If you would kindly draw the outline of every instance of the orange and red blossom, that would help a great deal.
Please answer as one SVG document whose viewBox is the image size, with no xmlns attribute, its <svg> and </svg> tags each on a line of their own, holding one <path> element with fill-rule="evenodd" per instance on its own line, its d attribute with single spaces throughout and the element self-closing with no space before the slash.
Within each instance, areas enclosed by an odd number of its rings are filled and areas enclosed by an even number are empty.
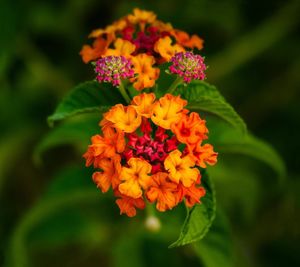
<svg viewBox="0 0 300 267">
<path fill-rule="evenodd" d="M 136 208 L 140 209 L 144 209 L 145 207 L 145 202 L 142 197 L 138 198 L 132 198 L 122 194 L 117 190 L 115 190 L 114 193 L 116 197 L 120 197 L 116 200 L 116 203 L 118 206 L 120 210 L 120 214 L 124 214 L 124 213 L 129 217 L 134 217 L 136 214 Z"/>
<path fill-rule="evenodd" d="M 106 127 L 103 131 L 103 135 L 94 135 L 91 139 L 92 144 L 88 146 L 88 150 L 83 156 L 86 160 L 86 166 L 89 166 L 93 164 L 95 168 L 99 168 L 99 161 L 104 158 L 109 158 L 113 157 L 118 153 L 122 153 L 125 148 L 125 144 L 124 133 L 114 128 L 110 127 Z"/>
<path fill-rule="evenodd" d="M 158 79 L 160 71 L 158 68 L 154 68 L 153 66 L 155 62 L 154 57 L 143 53 L 131 58 L 132 59 L 134 73 L 138 75 L 136 77 L 131 79 L 134 88 L 139 91 L 145 88 L 150 88 L 154 86 L 155 84 L 155 80 Z"/>
<path fill-rule="evenodd" d="M 129 133 L 133 132 L 140 126 L 141 122 L 141 117 L 137 112 L 135 108 L 131 105 L 130 105 L 126 107 L 121 104 L 118 104 L 113 107 L 106 113 L 104 114 L 104 118 L 108 121 L 112 122 L 115 128 L 125 133 Z"/>
<path fill-rule="evenodd" d="M 135 108 L 137 113 L 142 116 L 148 118 L 150 118 L 153 112 L 153 107 L 155 99 L 156 98 L 154 93 L 150 93 L 148 94 L 143 93 L 143 94 L 138 95 L 133 98 L 132 103 L 133 107 Z"/>
<path fill-rule="evenodd" d="M 109 189 L 111 185 L 114 190 L 120 183 L 120 177 L 121 167 L 120 160 L 121 160 L 119 155 L 115 155 L 114 157 L 110 158 L 104 158 L 100 159 L 97 167 L 101 169 L 103 171 L 100 171 L 94 172 L 93 177 L 92 175 L 93 180 L 103 193 L 107 192 Z"/>
<path fill-rule="evenodd" d="M 172 130 L 175 134 L 178 140 L 183 143 L 187 145 L 188 147 L 193 146 L 201 140 L 203 140 L 207 139 L 208 130 L 206 126 L 206 122 L 200 118 L 199 114 L 195 112 L 192 112 L 188 115 L 184 114 L 178 122 L 172 124 Z"/>
<path fill-rule="evenodd" d="M 155 43 L 154 50 L 166 61 L 170 61 L 173 56 L 175 56 L 175 54 L 180 52 L 184 52 L 185 50 L 181 45 L 177 44 L 172 44 L 172 39 L 168 36 L 164 36 L 166 37 L 161 38 Z"/>
<path fill-rule="evenodd" d="M 151 179 L 149 175 L 151 171 L 152 166 L 147 161 L 140 158 L 129 158 L 128 163 L 129 167 L 122 167 L 122 169 L 120 175 L 120 179 L 125 182 L 122 182 L 119 186 L 119 191 L 123 194 L 130 197 L 134 198 L 138 198 L 142 196 L 142 189 L 147 189 L 150 183 L 151 183 Z"/>
<path fill-rule="evenodd" d="M 156 204 L 157 210 L 162 212 L 173 208 L 183 201 L 190 207 L 200 202 L 200 198 L 205 195 L 205 191 L 201 184 L 199 166 L 206 167 L 206 163 L 211 164 L 216 163 L 216 154 L 210 144 L 201 144 L 207 137 L 208 131 L 203 120 L 195 113 L 191 113 L 185 108 L 187 101 L 178 96 L 168 94 L 156 100 L 154 93 L 148 94 L 144 93 L 134 97 L 130 105 L 126 106 L 119 104 L 115 105 L 105 114 L 100 124 L 103 133 L 92 137 L 92 143 L 84 155 L 87 166 L 92 165 L 97 169 L 93 176 L 93 180 L 101 190 L 105 193 L 111 186 L 117 199 L 116 203 L 120 209 L 121 214 L 124 213 L 131 217 L 136 214 L 136 209 L 144 209 L 146 201 Z"/>
<path fill-rule="evenodd" d="M 165 158 L 164 165 L 165 169 L 169 172 L 169 178 L 173 181 L 178 184 L 180 181 L 185 187 L 189 187 L 194 183 L 195 183 L 199 175 L 200 174 L 198 169 L 193 167 L 195 167 L 195 162 L 192 156 L 188 154 L 182 158 L 182 154 L 179 150 L 175 150 L 170 153 L 166 159 Z"/>
<path fill-rule="evenodd" d="M 152 203 L 156 201 L 157 202 L 156 206 L 157 210 L 163 212 L 169 209 L 171 209 L 177 205 L 177 193 L 178 195 L 177 185 L 169 180 L 169 175 L 165 172 L 158 172 L 152 176 L 152 182 L 146 194 L 147 199 Z"/>
<path fill-rule="evenodd" d="M 172 124 L 175 123 L 179 122 L 182 117 L 184 114 L 184 108 L 187 104 L 187 101 L 182 99 L 178 96 L 174 96 L 170 94 L 167 94 L 161 98 L 157 101 L 156 102 L 153 107 L 153 113 L 151 118 L 154 123 L 159 126 L 165 129 L 170 129 Z"/>
<path fill-rule="evenodd" d="M 170 23 L 165 23 L 157 19 L 156 14 L 152 12 L 135 8 L 132 13 L 125 16 L 104 28 L 93 30 L 88 37 L 94 39 L 92 45 L 84 45 L 80 52 L 82 59 L 85 63 L 98 60 L 103 57 L 110 56 L 122 56 L 133 61 L 135 66 L 135 78 L 130 81 L 134 83 L 134 89 L 141 90 L 154 86 L 160 74 L 158 66 L 163 63 L 170 60 L 177 53 L 196 48 L 201 50 L 203 45 L 203 40 L 195 34 L 191 36 L 182 30 L 174 29 Z"/>
</svg>

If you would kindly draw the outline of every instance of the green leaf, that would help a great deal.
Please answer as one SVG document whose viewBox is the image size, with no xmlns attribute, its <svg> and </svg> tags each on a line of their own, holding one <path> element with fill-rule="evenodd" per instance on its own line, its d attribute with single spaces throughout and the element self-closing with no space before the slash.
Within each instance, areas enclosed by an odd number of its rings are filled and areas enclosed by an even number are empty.
<svg viewBox="0 0 300 267">
<path fill-rule="evenodd" d="M 68 96 L 66 96 L 58 106 L 55 111 L 48 119 L 48 123 L 52 125 L 56 122 L 75 115 L 84 113 L 99 112 L 103 112 L 110 108 L 110 106 L 114 105 L 117 103 L 125 103 L 123 98 L 118 89 L 107 83 L 99 83 L 95 81 L 90 81 L 79 85 L 72 90 Z"/>
<path fill-rule="evenodd" d="M 94 114 L 82 115 L 72 119 L 64 122 L 51 130 L 38 144 L 34 151 L 33 158 L 35 163 L 39 164 L 41 161 L 43 153 L 52 148 L 57 146 L 69 144 L 70 145 L 74 145 L 78 150 L 81 153 L 86 149 L 92 135 L 100 133 L 100 128 L 98 124 L 101 118 L 101 116 Z"/>
<path fill-rule="evenodd" d="M 233 256 L 233 244 L 229 227 L 229 224 L 224 214 L 220 213 L 219 208 L 215 219 L 212 225 L 210 230 L 204 239 L 195 243 L 194 248 L 197 254 L 203 263 L 205 267 L 234 267 Z"/>
<path fill-rule="evenodd" d="M 240 226 L 245 224 L 250 225 L 256 220 L 256 213 L 259 207 L 260 202 L 263 195 L 263 188 L 261 181 L 261 177 L 253 167 L 240 163 L 242 161 L 233 161 L 232 158 L 226 161 L 226 155 L 220 155 L 220 161 L 213 167 L 209 168 L 208 172 L 214 183 L 216 192 L 218 192 L 217 197 L 219 205 L 218 204 L 218 210 L 220 206 L 232 214 L 240 214 L 235 220 L 235 223 Z M 232 185 L 238 185 L 238 191 L 236 186 Z"/>
<path fill-rule="evenodd" d="M 243 133 L 247 132 L 246 126 L 243 120 L 237 113 L 234 109 L 223 97 L 215 87 L 205 82 L 199 81 L 194 81 L 185 87 L 186 86 L 180 86 L 175 92 L 180 95 L 184 98 L 188 100 L 187 108 L 192 111 L 199 112 L 206 112 L 215 115 L 228 123 Z"/>
<path fill-rule="evenodd" d="M 243 154 L 257 159 L 263 162 L 272 168 L 278 175 L 281 178 L 285 176 L 285 166 L 281 158 L 278 154 L 274 148 L 264 141 L 256 137 L 248 134 L 245 138 L 244 142 L 238 143 L 239 142 L 234 143 L 222 144 L 217 148 L 220 153 L 228 153 Z"/>
<path fill-rule="evenodd" d="M 141 267 L 145 266 L 144 262 L 145 260 L 143 257 L 142 250 L 143 248 L 141 231 L 140 231 L 136 229 L 135 231 L 131 231 L 130 238 L 128 238 L 128 231 L 126 231 L 126 233 L 116 240 L 112 249 L 112 259 L 113 265 L 111 266 L 118 267 Z M 130 257 L 127 256 L 130 255 Z"/>
<path fill-rule="evenodd" d="M 205 236 L 209 229 L 214 219 L 216 210 L 216 203 L 214 189 L 211 181 L 207 175 L 203 172 L 202 179 L 202 184 L 205 188 L 206 194 L 201 200 L 202 203 L 195 206 L 189 210 L 185 221 L 181 230 L 180 236 L 177 241 L 170 245 L 170 248 L 185 245 L 197 241 L 201 239 Z"/>
<path fill-rule="evenodd" d="M 111 236 L 107 239 L 110 232 L 108 226 L 114 216 L 110 214 L 116 211 L 112 207 L 112 202 L 107 195 L 102 195 L 91 180 L 91 169 L 70 166 L 57 174 L 51 182 L 46 192 L 32 208 L 30 208 L 17 224 L 12 234 L 6 256 L 7 266 L 20 267 L 33 266 L 32 261 L 30 257 L 32 249 L 39 250 L 61 246 L 68 244 L 82 244 L 82 248 L 86 250 L 93 250 L 93 247 L 103 243 L 106 245 Z"/>
<path fill-rule="evenodd" d="M 208 122 L 208 126 L 210 130 L 210 142 L 215 146 L 215 150 L 221 154 L 226 153 L 237 154 L 249 156 L 262 162 L 266 164 L 271 168 L 278 174 L 279 178 L 283 178 L 286 174 L 285 165 L 282 159 L 275 149 L 270 145 L 266 142 L 250 134 L 243 135 L 238 131 L 234 129 L 230 128 L 225 124 L 221 122 L 217 122 L 216 120 L 210 119 Z"/>
</svg>

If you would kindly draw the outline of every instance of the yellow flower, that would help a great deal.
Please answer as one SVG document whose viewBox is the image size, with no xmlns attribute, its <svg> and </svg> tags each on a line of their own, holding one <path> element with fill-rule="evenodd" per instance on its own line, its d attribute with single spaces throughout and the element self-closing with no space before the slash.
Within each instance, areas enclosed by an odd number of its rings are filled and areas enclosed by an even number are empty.
<svg viewBox="0 0 300 267">
<path fill-rule="evenodd" d="M 115 127 L 120 130 L 124 131 L 126 133 L 131 133 L 133 132 L 140 126 L 141 122 L 141 116 L 139 115 L 134 107 L 130 105 L 126 107 L 125 108 L 122 104 L 118 104 L 114 106 L 108 111 L 108 112 L 104 114 L 104 118 L 108 121 L 112 122 L 114 126 Z"/>
<path fill-rule="evenodd" d="M 174 96 L 170 94 L 166 94 L 166 95 L 158 100 L 154 105 L 153 110 L 153 114 L 151 118 L 154 123 L 159 126 L 165 129 L 170 129 L 172 124 L 176 123 L 180 120 L 183 115 L 183 109 L 184 107 L 187 103 L 187 101 L 180 98 L 180 96 Z"/>
<path fill-rule="evenodd" d="M 158 172 L 152 176 L 152 182 L 146 194 L 148 200 L 152 203 L 157 200 L 157 202 L 156 206 L 158 210 L 162 212 L 172 208 L 177 205 L 177 184 L 174 183 L 168 180 L 168 174 L 164 172 Z"/>
<path fill-rule="evenodd" d="M 155 95 L 154 93 L 150 93 L 150 94 L 143 93 L 134 97 L 132 101 L 132 104 L 135 108 L 138 114 L 144 117 L 149 118 L 150 118 L 153 112 L 153 107 L 155 99 Z"/>
<path fill-rule="evenodd" d="M 89 38 L 96 38 L 103 35 L 104 34 L 110 35 L 114 37 L 115 37 L 115 32 L 117 31 L 121 31 L 127 26 L 127 22 L 125 19 L 121 19 L 117 21 L 116 21 L 111 25 L 108 26 L 104 29 L 98 29 L 94 30 L 89 34 Z"/>
<path fill-rule="evenodd" d="M 130 197 L 134 198 L 138 198 L 142 196 L 143 192 L 142 193 L 142 189 L 147 189 L 149 186 L 151 182 L 151 177 L 147 175 L 150 174 L 152 166 L 146 161 L 139 158 L 131 158 L 128 162 L 129 168 L 125 167 L 122 167 L 120 178 L 124 182 L 119 185 L 119 191 L 123 194 Z"/>
<path fill-rule="evenodd" d="M 197 181 L 197 179 L 200 174 L 199 170 L 197 168 L 193 168 L 195 165 L 195 161 L 194 161 L 192 156 L 191 155 L 187 155 L 182 158 L 181 157 L 182 153 L 178 150 L 173 150 L 168 156 L 165 160 L 164 163 L 165 169 L 168 170 L 169 174 L 169 179 L 177 183 L 181 181 L 184 186 L 186 187 L 190 187 L 193 183 Z"/>
<path fill-rule="evenodd" d="M 129 22 L 133 24 L 135 24 L 139 23 L 142 31 L 144 31 L 146 23 L 150 24 L 152 23 L 156 20 L 156 16 L 153 12 L 149 11 L 142 10 L 138 8 L 135 8 L 133 11 L 134 14 L 133 15 L 131 14 L 127 17 Z"/>
<path fill-rule="evenodd" d="M 161 55 L 161 57 L 167 61 L 171 61 L 170 60 L 175 54 L 180 52 L 184 52 L 185 50 L 181 45 L 177 44 L 171 45 L 172 41 L 170 37 L 168 36 L 164 36 L 166 37 L 161 38 L 156 42 L 154 46 L 154 50 Z"/>
<path fill-rule="evenodd" d="M 105 56 L 125 56 L 126 58 L 130 58 L 132 53 L 135 51 L 136 46 L 129 41 L 121 39 L 122 38 L 117 38 L 114 44 L 115 49 L 107 49 Z"/>
<path fill-rule="evenodd" d="M 130 81 L 135 81 L 133 85 L 136 90 L 141 90 L 145 88 L 149 88 L 154 86 L 155 85 L 155 81 L 159 76 L 159 72 L 161 71 L 157 68 L 153 68 L 152 65 L 155 64 L 155 60 L 153 56 L 150 56 L 144 53 L 143 53 L 131 58 L 133 65 L 134 72 L 138 75 Z"/>
</svg>

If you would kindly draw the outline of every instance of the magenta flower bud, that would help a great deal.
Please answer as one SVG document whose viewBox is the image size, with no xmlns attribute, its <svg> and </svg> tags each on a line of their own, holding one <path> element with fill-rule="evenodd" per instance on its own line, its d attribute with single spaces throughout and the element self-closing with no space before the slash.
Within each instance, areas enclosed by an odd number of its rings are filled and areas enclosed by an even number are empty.
<svg viewBox="0 0 300 267">
<path fill-rule="evenodd" d="M 103 57 L 96 61 L 95 66 L 95 71 L 97 75 L 96 78 L 98 82 L 105 82 L 112 83 L 114 87 L 115 86 L 119 86 L 121 84 L 121 80 L 123 79 L 132 78 L 134 75 L 134 70 L 133 70 L 131 61 L 123 56 L 106 56 L 108 57 Z"/>
<path fill-rule="evenodd" d="M 191 52 L 179 52 L 181 53 L 176 53 L 171 59 L 172 64 L 169 68 L 170 72 L 174 74 L 176 74 L 183 78 L 183 79 L 185 83 L 190 83 L 192 79 L 193 80 L 203 80 L 205 79 L 205 75 L 204 71 L 206 70 L 206 66 L 204 63 L 204 58 L 199 55 L 196 55 Z"/>
</svg>

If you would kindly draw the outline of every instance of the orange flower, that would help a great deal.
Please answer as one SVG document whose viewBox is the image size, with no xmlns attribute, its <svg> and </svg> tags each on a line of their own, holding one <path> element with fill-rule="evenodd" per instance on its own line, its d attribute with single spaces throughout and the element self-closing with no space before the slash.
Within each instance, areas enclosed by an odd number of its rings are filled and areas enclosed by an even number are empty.
<svg viewBox="0 0 300 267">
<path fill-rule="evenodd" d="M 176 192 L 177 194 L 177 186 L 176 184 L 169 181 L 168 180 L 168 174 L 164 172 L 159 172 L 152 176 L 152 183 L 147 192 L 146 195 L 148 199 L 151 203 L 157 201 L 156 207 L 159 211 L 163 212 L 167 210 L 167 209 L 171 209 L 175 206 L 177 205 Z"/>
<path fill-rule="evenodd" d="M 111 42 L 102 38 L 97 38 L 93 43 L 92 47 L 89 45 L 85 45 L 83 46 L 81 52 L 80 50 L 80 54 L 84 63 L 88 63 L 89 62 L 97 59 L 105 53 L 107 49 Z"/>
<path fill-rule="evenodd" d="M 125 145 L 124 133 L 115 130 L 111 128 L 108 128 L 104 131 L 103 132 L 104 136 L 103 137 L 99 135 L 94 135 L 91 139 L 92 145 L 89 145 L 87 152 L 82 156 L 86 159 L 86 166 L 91 166 L 89 165 L 94 164 L 94 167 L 98 169 L 100 161 L 102 158 L 109 157 L 107 158 L 114 157 L 117 153 L 121 153 L 124 151 Z"/>
<path fill-rule="evenodd" d="M 205 189 L 202 187 L 197 187 L 197 184 L 200 184 L 200 175 L 196 183 L 193 184 L 189 187 L 185 187 L 181 184 L 178 184 L 178 190 L 180 193 L 181 199 L 178 200 L 181 201 L 184 197 L 185 199 L 186 206 L 191 207 L 195 205 L 196 203 L 200 203 L 200 198 L 204 196 L 206 193 Z"/>
<path fill-rule="evenodd" d="M 153 110 L 153 114 L 151 118 L 154 123 L 159 126 L 160 126 L 165 129 L 170 129 L 172 124 L 178 122 L 181 118 L 183 114 L 184 110 L 183 109 L 185 105 L 186 107 L 187 101 L 180 98 L 180 96 L 176 96 L 176 97 L 170 94 L 166 94 L 166 95 L 158 100 L 154 105 Z"/>
<path fill-rule="evenodd" d="M 136 208 L 143 209 L 145 208 L 145 203 L 143 199 L 144 198 L 133 198 L 123 195 L 119 192 L 116 189 L 115 194 L 115 196 L 120 197 L 122 197 L 116 200 L 116 204 L 119 206 L 120 210 L 120 214 L 126 213 L 125 214 L 129 217 L 134 217 L 136 214 Z"/>
<path fill-rule="evenodd" d="M 118 104 L 114 106 L 108 111 L 108 112 L 104 114 L 104 118 L 108 121 L 112 122 L 114 126 L 115 127 L 120 130 L 124 131 L 126 133 L 131 133 L 133 132 L 140 126 L 141 122 L 141 116 L 139 115 L 134 107 L 130 105 L 126 107 L 125 108 L 122 104 Z"/>
<path fill-rule="evenodd" d="M 172 41 L 170 37 L 168 36 L 164 36 L 166 37 L 161 38 L 156 42 L 154 46 L 154 50 L 161 55 L 161 57 L 167 61 L 171 61 L 170 60 L 175 54 L 180 52 L 184 52 L 185 50 L 181 45 L 177 44 L 171 45 Z"/>
<path fill-rule="evenodd" d="M 197 165 L 203 168 L 206 168 L 206 163 L 210 165 L 212 165 L 216 164 L 217 160 L 218 153 L 214 152 L 213 150 L 213 146 L 209 144 L 205 144 L 204 146 L 201 146 L 199 142 L 194 148 L 190 150 L 190 152 L 194 157 L 196 164 Z"/>
<path fill-rule="evenodd" d="M 206 121 L 201 119 L 198 113 L 193 112 L 188 115 L 183 115 L 180 121 L 171 125 L 171 129 L 175 134 L 178 140 L 183 143 L 187 144 L 188 146 L 192 146 L 201 141 L 208 138 L 207 137 L 208 130 L 206 126 Z"/>
<path fill-rule="evenodd" d="M 125 19 L 121 19 L 117 21 L 116 21 L 111 25 L 108 26 L 104 29 L 98 29 L 94 30 L 89 34 L 89 38 L 97 38 L 105 34 L 108 35 L 112 36 L 112 39 L 116 38 L 115 37 L 115 32 L 120 31 L 121 31 L 127 26 L 127 22 Z"/>
<path fill-rule="evenodd" d="M 178 150 L 173 150 L 168 156 L 165 160 L 164 163 L 165 168 L 169 173 L 169 179 L 179 184 L 180 180 L 185 187 L 190 187 L 197 179 L 199 175 L 199 171 L 197 168 L 193 168 L 195 165 L 195 161 L 194 161 L 192 156 L 191 155 L 187 155 L 182 158 L 181 157 L 182 153 Z"/>
<path fill-rule="evenodd" d="M 122 167 L 120 178 L 124 182 L 119 185 L 119 191 L 123 194 L 130 197 L 134 198 L 138 198 L 142 196 L 142 188 L 147 189 L 151 181 L 151 179 L 148 175 L 151 171 L 152 166 L 146 161 L 139 158 L 131 158 L 128 162 L 129 168 L 125 167 Z"/>
<path fill-rule="evenodd" d="M 190 38 L 189 34 L 183 31 L 177 30 L 173 30 L 172 32 L 171 30 L 172 37 L 173 35 L 178 43 L 179 44 L 185 47 L 193 49 L 196 48 L 200 50 L 203 48 L 203 41 L 199 36 L 195 35 L 192 35 Z"/>
<path fill-rule="evenodd" d="M 118 155 L 116 155 L 112 158 L 104 158 L 99 161 L 98 168 L 102 168 L 102 172 L 95 172 L 92 177 L 94 182 L 98 185 L 96 186 L 99 187 L 103 193 L 107 192 L 109 189 L 111 185 L 114 190 L 120 183 L 119 174 L 120 174 L 121 168 L 121 157 Z"/>
<path fill-rule="evenodd" d="M 135 51 L 136 46 L 129 41 L 121 39 L 122 38 L 117 38 L 117 39 L 114 43 L 114 45 L 115 49 L 107 49 L 105 56 L 112 56 L 110 55 L 117 56 L 123 56 L 127 58 L 130 58 L 132 53 Z"/>
<path fill-rule="evenodd" d="M 129 22 L 133 24 L 135 24 L 139 23 L 142 31 L 144 31 L 146 23 L 150 24 L 152 23 L 156 20 L 156 16 L 153 12 L 149 11 L 142 10 L 138 8 L 135 8 L 133 11 L 134 14 L 133 15 L 131 14 L 127 17 Z"/>
<path fill-rule="evenodd" d="M 173 29 L 172 25 L 169 23 L 165 23 L 159 20 L 155 20 L 152 24 L 151 26 L 152 26 L 159 29 L 159 31 L 164 32 L 171 32 Z"/>
<path fill-rule="evenodd" d="M 132 102 L 133 108 L 134 106 L 138 114 L 146 118 L 150 118 L 152 115 L 154 102 L 155 100 L 155 95 L 154 93 L 150 93 L 148 94 L 145 93 L 138 95 L 133 98 Z"/>
<path fill-rule="evenodd" d="M 133 65 L 134 71 L 137 75 L 138 76 L 130 80 L 133 81 L 131 82 L 135 81 L 133 85 L 136 90 L 141 90 L 145 88 L 149 88 L 154 86 L 155 82 L 155 81 L 159 76 L 159 72 L 161 71 L 157 68 L 153 68 L 152 65 L 155 64 L 155 60 L 153 56 L 150 56 L 144 53 L 140 54 L 136 56 L 131 58 Z"/>
</svg>

